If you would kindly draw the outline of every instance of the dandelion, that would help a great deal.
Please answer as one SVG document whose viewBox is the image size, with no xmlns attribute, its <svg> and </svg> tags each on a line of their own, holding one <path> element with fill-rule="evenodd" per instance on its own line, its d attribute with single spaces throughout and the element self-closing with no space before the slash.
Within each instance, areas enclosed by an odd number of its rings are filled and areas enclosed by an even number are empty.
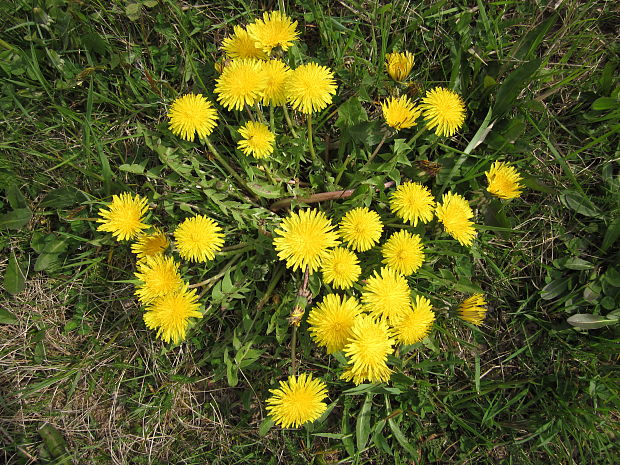
<svg viewBox="0 0 620 465">
<path fill-rule="evenodd" d="M 390 202 L 391 211 L 404 220 L 417 227 L 418 221 L 428 224 L 433 218 L 433 210 L 435 206 L 435 201 L 429 189 L 420 183 L 410 182 L 405 182 L 399 186 L 391 195 Z"/>
<path fill-rule="evenodd" d="M 465 118 L 465 106 L 461 97 L 453 91 L 440 87 L 436 87 L 426 93 L 420 106 L 423 111 L 423 115 L 426 121 L 426 126 L 429 130 L 435 128 L 435 134 L 439 136 L 451 136 L 463 125 Z"/>
<path fill-rule="evenodd" d="M 343 289 L 351 287 L 357 280 L 361 272 L 357 256 L 351 251 L 342 247 L 338 247 L 331 250 L 326 256 L 323 261 L 322 266 L 323 279 L 326 284 L 333 284 L 334 288 Z"/>
<path fill-rule="evenodd" d="M 264 12 L 262 19 L 258 19 L 253 23 L 247 26 L 247 30 L 249 34 L 255 41 L 256 46 L 262 49 L 265 53 L 270 54 L 273 48 L 280 46 L 284 52 L 298 39 L 299 34 L 296 29 L 297 25 L 297 21 L 293 21 L 286 15 L 278 11 Z"/>
<path fill-rule="evenodd" d="M 360 207 L 349 211 L 341 220 L 339 228 L 339 234 L 350 247 L 359 252 L 367 251 L 375 245 L 380 239 L 383 229 L 383 225 L 378 214 L 365 207 Z"/>
<path fill-rule="evenodd" d="M 405 95 L 397 98 L 391 97 L 385 100 L 381 105 L 383 115 L 387 124 L 397 130 L 405 129 L 416 125 L 416 121 L 421 114 L 421 110 L 413 104 L 409 98 Z"/>
<path fill-rule="evenodd" d="M 157 299 L 150 305 L 146 309 L 143 318 L 148 329 L 157 329 L 157 337 L 168 343 L 172 342 L 176 345 L 185 339 L 190 318 L 202 318 L 203 316 L 199 309 L 198 297 L 195 289 L 189 290 L 186 283 L 183 287 L 169 293 Z"/>
<path fill-rule="evenodd" d="M 287 101 L 286 84 L 291 72 L 290 68 L 285 63 L 280 60 L 275 59 L 265 62 L 263 65 L 263 72 L 267 78 L 266 85 L 263 94 L 262 103 L 266 105 L 277 106 L 285 105 Z"/>
<path fill-rule="evenodd" d="M 522 187 L 519 183 L 522 179 L 516 169 L 508 164 L 503 162 L 494 162 L 489 171 L 485 172 L 488 183 L 487 191 L 493 195 L 503 199 L 510 199 L 520 197 Z"/>
<path fill-rule="evenodd" d="M 134 275 L 142 282 L 137 287 L 135 293 L 140 301 L 145 304 L 149 304 L 153 302 L 158 298 L 162 297 L 180 288 L 184 284 L 178 270 L 180 266 L 170 257 L 166 257 L 162 255 L 156 255 L 137 262 L 137 271 Z"/>
<path fill-rule="evenodd" d="M 131 245 L 131 251 L 137 255 L 138 260 L 154 256 L 160 254 L 169 246 L 169 242 L 164 233 L 159 228 L 154 228 L 154 232 L 147 234 L 143 234 L 138 237 L 135 243 Z"/>
<path fill-rule="evenodd" d="M 118 241 L 125 240 L 130 240 L 139 235 L 141 231 L 149 227 L 147 224 L 143 223 L 144 217 L 147 210 L 147 200 L 139 195 L 134 196 L 126 192 L 119 195 L 114 195 L 111 203 L 107 205 L 108 210 L 101 208 L 98 213 L 101 218 L 97 219 L 97 222 L 102 223 L 96 230 L 101 231 L 110 232 Z"/>
<path fill-rule="evenodd" d="M 341 377 L 346 380 L 352 380 L 356 385 L 365 381 L 372 382 L 387 382 L 392 372 L 387 365 L 387 356 L 394 351 L 393 346 L 395 342 L 393 335 L 385 320 L 376 320 L 368 315 L 361 315 L 356 320 L 352 330 L 353 333 L 344 349 L 344 353 L 350 360 L 350 364 Z"/>
<path fill-rule="evenodd" d="M 238 148 L 243 151 L 245 155 L 252 155 L 258 159 L 267 157 L 272 154 L 274 150 L 275 136 L 264 123 L 249 121 L 238 130 L 243 139 L 238 142 Z"/>
<path fill-rule="evenodd" d="M 291 72 L 286 84 L 286 93 L 293 108 L 306 114 L 310 114 L 323 109 L 332 102 L 332 97 L 336 92 L 337 86 L 334 79 L 333 73 L 329 68 L 313 63 L 309 63 L 300 66 Z"/>
<path fill-rule="evenodd" d="M 220 250 L 224 242 L 224 236 L 221 232 L 221 227 L 214 220 L 202 215 L 198 215 L 186 219 L 175 229 L 174 234 L 177 248 L 181 257 L 187 260 L 198 262 L 205 262 L 214 258 L 216 253 Z"/>
<path fill-rule="evenodd" d="M 474 227 L 474 223 L 470 220 L 474 215 L 469 204 L 465 198 L 458 194 L 450 192 L 443 194 L 442 203 L 437 205 L 436 210 L 437 219 L 444 225 L 444 230 L 461 244 L 467 246 L 471 245 L 476 234 Z"/>
<path fill-rule="evenodd" d="M 268 58 L 267 54 L 260 48 L 256 46 L 256 41 L 249 34 L 246 29 L 240 26 L 234 26 L 234 33 L 232 36 L 228 37 L 223 40 L 221 48 L 226 54 L 230 58 L 234 59 L 243 58 L 264 59 Z"/>
<path fill-rule="evenodd" d="M 389 267 L 406 276 L 414 273 L 420 268 L 425 258 L 421 238 L 418 234 L 412 234 L 407 231 L 402 230 L 395 233 L 387 240 L 382 249 L 384 259 L 383 263 Z"/>
<path fill-rule="evenodd" d="M 275 234 L 280 237 L 274 238 L 273 243 L 280 259 L 286 261 L 286 266 L 295 270 L 299 268 L 303 271 L 307 269 L 311 274 L 318 269 L 328 254 L 329 249 L 339 244 L 337 234 L 333 231 L 334 227 L 324 213 L 313 209 L 292 213 L 281 222 L 281 229 L 276 229 Z"/>
<path fill-rule="evenodd" d="M 320 346 L 326 347 L 327 353 L 332 354 L 342 350 L 346 344 L 347 340 L 352 336 L 352 329 L 357 317 L 359 316 L 362 310 L 360 305 L 355 297 L 344 297 L 334 294 L 327 294 L 319 304 L 310 311 L 308 318 L 309 329 L 312 339 Z"/>
<path fill-rule="evenodd" d="M 266 408 L 275 423 L 283 428 L 287 428 L 291 426 L 298 427 L 306 423 L 314 421 L 322 415 L 328 406 L 323 401 L 327 396 L 327 388 L 325 383 L 318 379 L 313 379 L 312 375 L 304 373 L 298 376 L 290 376 L 287 381 L 280 381 L 280 387 L 269 391 L 273 395 L 265 402 L 268 404 Z"/>
<path fill-rule="evenodd" d="M 409 308 L 410 304 L 410 290 L 405 278 L 393 269 L 385 267 L 378 272 L 376 270 L 373 275 L 367 280 L 362 292 L 362 301 L 373 315 L 389 319 L 390 321 Z"/>
<path fill-rule="evenodd" d="M 429 332 L 435 319 L 435 317 L 430 300 L 424 297 L 416 296 L 415 303 L 413 307 L 400 315 L 395 321 L 394 326 L 395 337 L 398 342 L 404 344 L 414 344 L 422 340 Z"/>
<path fill-rule="evenodd" d="M 404 81 L 410 73 L 414 63 L 414 56 L 410 52 L 406 51 L 404 52 L 395 52 L 386 54 L 386 70 L 391 78 L 398 82 Z"/>
<path fill-rule="evenodd" d="M 480 326 L 484 320 L 487 310 L 485 306 L 487 304 L 482 293 L 477 293 L 463 301 L 457 309 L 459 318 L 475 325 Z"/>
<path fill-rule="evenodd" d="M 200 94 L 188 94 L 178 98 L 173 102 L 167 115 L 170 120 L 169 127 L 172 133 L 188 141 L 193 141 L 197 132 L 199 138 L 204 138 L 211 134 L 216 125 L 217 118 L 217 111 L 207 99 Z"/>
<path fill-rule="evenodd" d="M 217 99 L 223 106 L 229 110 L 242 110 L 245 105 L 251 106 L 261 98 L 267 82 L 267 77 L 262 71 L 263 62 L 253 59 L 237 59 L 224 68 L 220 76 L 217 80 L 214 92 L 218 95 Z"/>
</svg>

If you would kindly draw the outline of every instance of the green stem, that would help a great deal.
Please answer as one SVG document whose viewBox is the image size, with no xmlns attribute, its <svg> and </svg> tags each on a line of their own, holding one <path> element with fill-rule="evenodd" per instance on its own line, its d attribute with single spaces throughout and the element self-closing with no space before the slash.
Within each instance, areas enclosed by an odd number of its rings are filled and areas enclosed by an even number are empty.
<svg viewBox="0 0 620 465">
<path fill-rule="evenodd" d="M 385 132 L 382 139 L 373 152 L 368 159 L 365 166 L 369 165 L 378 153 L 388 136 L 388 132 Z"/>
<path fill-rule="evenodd" d="M 214 157 L 228 172 L 247 192 L 255 201 L 259 202 L 258 198 L 254 192 L 248 185 L 220 154 L 211 142 L 209 138 L 205 137 L 206 144 L 209 149 Z"/>
<path fill-rule="evenodd" d="M 284 114 L 286 120 L 292 135 L 296 138 L 298 137 L 297 133 L 294 128 L 294 126 L 289 114 L 288 109 L 286 105 L 285 105 L 283 106 L 282 106 Z"/>
<path fill-rule="evenodd" d="M 269 110 L 270 128 L 271 132 L 275 134 L 275 123 L 274 110 L 274 106 L 272 105 L 269 106 Z"/>
<path fill-rule="evenodd" d="M 311 156 L 312 160 L 316 160 L 317 158 L 314 147 L 313 142 L 313 136 L 312 119 L 312 115 L 311 113 L 307 116 L 308 138 L 308 143 Z"/>
<path fill-rule="evenodd" d="M 262 109 L 259 105 L 259 104 L 258 100 L 255 105 L 256 112 L 258 116 L 259 121 L 265 124 L 267 123 L 266 119 L 263 113 Z"/>
<path fill-rule="evenodd" d="M 267 161 L 261 159 L 261 163 L 264 169 L 264 171 L 270 183 L 277 186 L 277 182 L 274 177 L 269 166 Z"/>
</svg>

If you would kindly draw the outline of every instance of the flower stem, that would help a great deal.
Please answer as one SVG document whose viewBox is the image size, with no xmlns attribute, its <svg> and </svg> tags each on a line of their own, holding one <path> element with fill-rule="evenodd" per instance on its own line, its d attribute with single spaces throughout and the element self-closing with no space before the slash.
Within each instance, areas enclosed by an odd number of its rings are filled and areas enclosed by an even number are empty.
<svg viewBox="0 0 620 465">
<path fill-rule="evenodd" d="M 272 173 L 269 165 L 267 161 L 261 159 L 261 163 L 264 169 L 264 171 L 269 181 L 272 185 L 277 185 L 277 182 Z"/>
<path fill-rule="evenodd" d="M 296 302 L 289 318 L 289 321 L 293 328 L 291 340 L 291 365 L 292 375 L 296 375 L 297 369 L 296 349 L 297 337 L 297 330 L 300 324 L 302 318 L 305 312 L 305 307 L 310 303 L 311 295 L 307 288 L 309 276 L 309 270 L 307 267 L 304 275 L 302 284 L 296 296 Z"/>
<path fill-rule="evenodd" d="M 248 185 L 220 154 L 211 142 L 209 138 L 205 138 L 206 143 L 208 148 L 214 157 L 228 172 L 247 192 L 255 201 L 259 202 L 258 198 L 254 192 Z"/>
<path fill-rule="evenodd" d="M 308 143 L 311 156 L 311 157 L 313 161 L 317 159 L 313 143 L 313 137 L 312 118 L 312 114 L 310 113 L 307 118 L 308 135 Z"/>
<path fill-rule="evenodd" d="M 373 152 L 368 159 L 366 163 L 366 166 L 372 162 L 372 161 L 378 153 L 388 136 L 388 132 L 385 132 L 382 139 Z"/>
<path fill-rule="evenodd" d="M 263 113 L 262 109 L 257 101 L 255 105 L 256 112 L 258 116 L 259 121 L 265 124 L 267 123 L 266 119 Z"/>
<path fill-rule="evenodd" d="M 274 106 L 270 104 L 269 108 L 270 128 L 271 132 L 275 134 L 275 123 L 274 110 Z"/>
<path fill-rule="evenodd" d="M 282 106 L 284 114 L 284 115 L 292 135 L 296 138 L 298 137 L 297 133 L 294 128 L 294 126 L 289 114 L 288 109 L 286 105 Z"/>
</svg>

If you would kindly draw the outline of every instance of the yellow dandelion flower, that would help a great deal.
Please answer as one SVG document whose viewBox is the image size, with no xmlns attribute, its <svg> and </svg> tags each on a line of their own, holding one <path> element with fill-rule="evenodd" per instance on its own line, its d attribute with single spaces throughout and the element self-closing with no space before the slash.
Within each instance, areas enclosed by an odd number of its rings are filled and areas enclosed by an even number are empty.
<svg viewBox="0 0 620 465">
<path fill-rule="evenodd" d="M 307 268 L 311 274 L 318 269 L 328 254 L 329 249 L 339 244 L 337 234 L 333 231 L 334 227 L 324 213 L 313 209 L 292 213 L 281 222 L 281 229 L 275 229 L 275 234 L 280 237 L 274 238 L 273 243 L 280 259 L 286 261 L 286 266 L 295 270 L 299 268 L 304 272 Z"/>
<path fill-rule="evenodd" d="M 157 329 L 157 337 L 168 343 L 172 342 L 176 345 L 185 339 L 190 318 L 202 318 L 203 316 L 199 309 L 198 297 L 195 289 L 189 289 L 186 283 L 183 287 L 169 293 L 157 299 L 150 305 L 146 309 L 143 318 L 148 329 Z"/>
<path fill-rule="evenodd" d="M 297 21 L 293 21 L 286 15 L 278 11 L 273 11 L 269 12 L 263 12 L 263 19 L 258 19 L 253 23 L 247 26 L 247 30 L 250 36 L 255 40 L 256 46 L 260 48 L 269 55 L 274 47 L 280 46 L 284 52 L 298 39 L 299 34 L 296 29 L 297 25 Z"/>
<path fill-rule="evenodd" d="M 309 329 L 312 339 L 320 346 L 326 347 L 327 353 L 332 354 L 342 350 L 346 344 L 347 340 L 352 336 L 352 329 L 356 319 L 360 314 L 362 310 L 360 305 L 355 297 L 344 297 L 334 294 L 329 294 L 315 307 L 310 312 L 308 318 Z"/>
<path fill-rule="evenodd" d="M 117 241 L 133 239 L 140 234 L 142 230 L 147 229 L 149 226 L 143 222 L 145 214 L 148 208 L 146 199 L 138 195 L 132 196 L 132 194 L 126 192 L 119 195 L 114 195 L 111 203 L 107 205 L 107 209 L 101 208 L 98 213 L 101 218 L 97 219 L 97 222 L 102 223 L 96 230 L 101 231 L 110 232 Z"/>
<path fill-rule="evenodd" d="M 194 141 L 196 132 L 201 139 L 211 134 L 216 125 L 216 122 L 218 118 L 216 109 L 212 106 L 211 102 L 200 94 L 188 94 L 178 98 L 173 102 L 167 115 L 170 120 L 169 127 L 172 133 L 188 141 Z"/>
<path fill-rule="evenodd" d="M 436 210 L 436 214 L 439 221 L 443 224 L 445 231 L 463 245 L 470 246 L 477 233 L 474 227 L 474 223 L 469 219 L 474 217 L 473 212 L 466 199 L 459 194 L 449 192 L 443 195 L 442 203 L 437 205 Z"/>
<path fill-rule="evenodd" d="M 154 232 L 147 234 L 143 234 L 138 237 L 135 243 L 131 245 L 131 251 L 137 255 L 138 260 L 143 259 L 150 256 L 154 256 L 160 254 L 169 246 L 169 242 L 164 233 L 159 228 L 154 228 Z"/>
<path fill-rule="evenodd" d="M 426 121 L 426 126 L 429 130 L 435 128 L 435 134 L 441 136 L 451 136 L 464 125 L 465 115 L 465 105 L 461 97 L 456 93 L 445 88 L 437 87 L 427 92 L 420 106 L 423 111 L 423 115 Z"/>
<path fill-rule="evenodd" d="M 391 320 L 395 318 L 402 312 L 406 311 L 410 305 L 410 289 L 405 278 L 396 271 L 390 268 L 384 267 L 379 272 L 375 271 L 373 275 L 368 278 L 362 292 L 362 301 L 368 308 L 372 315 Z"/>
<path fill-rule="evenodd" d="M 503 162 L 494 162 L 489 171 L 485 172 L 488 183 L 487 191 L 493 195 L 503 199 L 511 199 L 520 197 L 522 187 L 519 183 L 522 179 L 516 169 L 508 164 Z"/>
<path fill-rule="evenodd" d="M 484 320 L 487 310 L 485 306 L 487 303 L 484 298 L 483 294 L 477 293 L 463 301 L 458 308 L 458 312 L 459 318 L 475 325 L 480 326 Z"/>
<path fill-rule="evenodd" d="M 417 296 L 413 308 L 401 314 L 395 321 L 394 330 L 396 341 L 403 344 L 414 344 L 422 340 L 429 332 L 435 319 L 435 317 L 430 300 L 424 297 Z"/>
<path fill-rule="evenodd" d="M 277 106 L 285 105 L 287 101 L 286 86 L 287 79 L 289 78 L 291 71 L 289 67 L 285 63 L 280 60 L 274 59 L 264 63 L 263 68 L 263 72 L 267 78 L 266 86 L 263 93 L 262 103 L 266 105 Z"/>
<path fill-rule="evenodd" d="M 275 136 L 264 123 L 250 121 L 240 128 L 238 131 L 243 138 L 238 143 L 238 148 L 243 151 L 244 154 L 253 156 L 258 159 L 267 157 L 274 152 Z"/>
<path fill-rule="evenodd" d="M 180 266 L 171 257 L 167 257 L 160 254 L 142 260 L 137 263 L 137 271 L 134 275 L 142 282 L 137 287 L 135 293 L 141 302 L 148 304 L 163 296 L 180 288 L 184 284 L 178 270 Z"/>
<path fill-rule="evenodd" d="M 353 333 L 344 349 L 344 353 L 350 360 L 350 364 L 341 377 L 347 380 L 353 380 L 356 385 L 365 381 L 372 382 L 387 382 L 392 372 L 387 365 L 387 356 L 394 351 L 393 346 L 395 342 L 393 335 L 385 320 L 376 320 L 368 315 L 360 315 L 356 320 L 352 330 Z"/>
<path fill-rule="evenodd" d="M 414 56 L 410 52 L 407 51 L 403 52 L 386 53 L 386 69 L 390 77 L 397 82 L 401 82 L 405 80 L 410 73 L 414 63 Z"/>
<path fill-rule="evenodd" d="M 374 246 L 380 239 L 383 229 L 383 225 L 378 214 L 365 207 L 360 207 L 349 211 L 342 219 L 339 226 L 339 234 L 350 247 L 359 252 L 363 252 L 368 250 Z"/>
<path fill-rule="evenodd" d="M 290 376 L 286 382 L 280 380 L 280 387 L 269 391 L 273 395 L 266 401 L 267 405 L 266 409 L 276 424 L 284 428 L 292 426 L 296 428 L 306 423 L 314 421 L 320 417 L 325 411 L 327 406 L 323 401 L 327 396 L 327 387 L 325 383 L 318 379 L 313 379 L 312 375 L 304 373 L 298 376 Z"/>
<path fill-rule="evenodd" d="M 216 253 L 220 250 L 224 242 L 224 236 L 219 225 L 214 220 L 202 215 L 198 215 L 186 219 L 175 229 L 174 234 L 177 248 L 181 257 L 187 260 L 198 262 L 205 262 L 214 258 Z"/>
<path fill-rule="evenodd" d="M 391 211 L 399 217 L 417 227 L 418 221 L 428 224 L 433 218 L 433 210 L 435 206 L 435 201 L 429 189 L 420 183 L 410 182 L 405 182 L 399 186 L 391 195 L 390 202 Z"/>
<path fill-rule="evenodd" d="M 267 76 L 262 72 L 263 62 L 255 59 L 236 59 L 223 69 L 222 73 L 216 81 L 216 86 L 214 92 L 218 95 L 217 99 L 223 106 L 229 110 L 242 110 L 245 105 L 252 106 L 256 102 L 262 98 L 267 81 Z"/>
<path fill-rule="evenodd" d="M 286 93 L 289 101 L 294 109 L 301 111 L 302 113 L 309 114 L 323 109 L 332 102 L 332 97 L 336 92 L 337 86 L 334 79 L 333 73 L 329 68 L 313 63 L 308 63 L 300 66 L 291 72 L 286 83 Z"/>
<path fill-rule="evenodd" d="M 357 280 L 361 272 L 358 259 L 354 252 L 341 247 L 338 247 L 331 250 L 324 259 L 322 265 L 323 281 L 327 284 L 331 284 L 338 289 L 345 289 L 351 287 Z"/>
<path fill-rule="evenodd" d="M 416 121 L 421 114 L 421 110 L 413 104 L 409 98 L 405 95 L 397 98 L 391 97 L 386 99 L 381 105 L 383 115 L 387 124 L 397 130 L 405 129 L 416 125 Z"/>
<path fill-rule="evenodd" d="M 224 39 L 220 48 L 225 52 L 228 57 L 234 59 L 241 58 L 266 59 L 268 58 L 267 54 L 260 48 L 256 47 L 256 42 L 249 34 L 246 29 L 240 26 L 234 26 L 234 34 Z"/>
<path fill-rule="evenodd" d="M 421 237 L 417 234 L 412 234 L 407 231 L 401 230 L 391 235 L 383 246 L 382 250 L 384 259 L 383 263 L 389 267 L 406 276 L 414 273 L 420 268 L 425 258 Z"/>
</svg>

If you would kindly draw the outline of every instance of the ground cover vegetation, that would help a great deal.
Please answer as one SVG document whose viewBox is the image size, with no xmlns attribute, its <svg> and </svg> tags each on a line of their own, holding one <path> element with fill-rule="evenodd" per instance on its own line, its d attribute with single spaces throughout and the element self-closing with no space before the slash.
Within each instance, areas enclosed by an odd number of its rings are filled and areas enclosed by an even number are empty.
<svg viewBox="0 0 620 465">
<path fill-rule="evenodd" d="M 618 433 L 618 311 L 620 299 L 620 227 L 618 19 L 609 2 L 284 2 L 196 4 L 167 0 L 89 1 L 19 1 L 1 4 L 0 69 L 3 132 L 0 136 L 0 406 L 0 456 L 5 463 L 319 463 L 616 463 Z"/>
</svg>

